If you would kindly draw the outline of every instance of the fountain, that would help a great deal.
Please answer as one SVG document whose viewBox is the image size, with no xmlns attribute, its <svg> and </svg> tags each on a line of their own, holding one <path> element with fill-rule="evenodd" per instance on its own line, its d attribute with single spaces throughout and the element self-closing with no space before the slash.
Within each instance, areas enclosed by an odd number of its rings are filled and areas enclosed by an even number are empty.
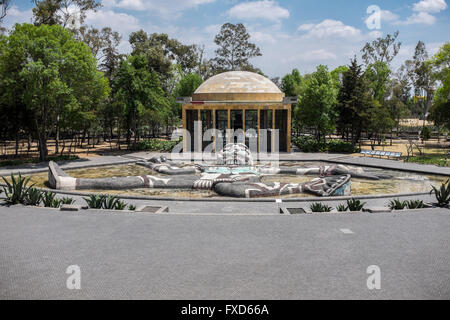
<svg viewBox="0 0 450 320">
<path fill-rule="evenodd" d="M 391 178 L 389 175 L 377 174 L 365 172 L 363 168 L 354 168 L 342 165 L 334 165 L 303 167 L 282 167 L 255 165 L 250 150 L 243 144 L 228 144 L 216 155 L 216 162 L 212 165 L 194 165 L 182 167 L 162 156 L 154 157 L 146 161 L 140 161 L 136 163 L 145 167 L 163 176 L 148 175 L 121 177 L 95 178 L 75 178 L 67 174 L 54 162 L 49 162 L 49 183 L 51 188 L 63 190 L 110 190 L 148 188 L 198 190 L 212 190 L 221 196 L 243 198 L 273 197 L 290 194 L 309 193 L 322 197 L 351 195 L 350 181 L 352 177 L 375 180 Z M 275 182 L 262 183 L 261 178 L 270 175 L 284 175 L 317 175 L 311 181 L 303 183 Z"/>
</svg>

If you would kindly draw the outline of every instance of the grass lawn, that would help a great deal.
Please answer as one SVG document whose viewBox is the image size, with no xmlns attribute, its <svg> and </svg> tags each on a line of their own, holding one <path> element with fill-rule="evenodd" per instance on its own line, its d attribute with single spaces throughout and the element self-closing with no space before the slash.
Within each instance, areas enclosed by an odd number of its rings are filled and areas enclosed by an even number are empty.
<svg viewBox="0 0 450 320">
<path fill-rule="evenodd" d="M 446 161 L 446 157 L 445 154 L 438 154 L 435 153 L 431 154 L 427 154 L 419 155 L 412 157 L 410 157 L 408 161 L 405 160 L 405 162 L 414 162 L 412 163 L 426 164 L 442 166 L 450 166 L 450 161 Z"/>
</svg>

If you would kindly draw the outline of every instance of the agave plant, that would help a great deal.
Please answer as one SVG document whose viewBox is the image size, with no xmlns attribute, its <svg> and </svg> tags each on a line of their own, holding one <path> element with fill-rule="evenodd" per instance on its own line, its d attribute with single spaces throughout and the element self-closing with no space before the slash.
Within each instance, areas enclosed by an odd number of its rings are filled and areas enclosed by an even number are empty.
<svg viewBox="0 0 450 320">
<path fill-rule="evenodd" d="M 430 194 L 434 193 L 439 207 L 444 207 L 449 205 L 450 201 L 450 179 L 443 183 L 439 189 L 434 186 L 432 186 L 432 191 L 431 189 Z"/>
<path fill-rule="evenodd" d="M 348 207 L 343 204 L 340 204 L 336 207 L 337 211 L 342 212 L 344 212 L 348 210 Z"/>
<path fill-rule="evenodd" d="M 116 197 L 112 196 L 106 196 L 108 197 L 104 197 L 103 200 L 102 208 L 111 210 L 116 209 L 117 204 L 119 201 L 120 200 Z"/>
<path fill-rule="evenodd" d="M 366 203 L 362 203 L 360 200 L 352 198 L 353 199 L 347 200 L 347 208 L 348 210 L 353 212 L 357 211 L 361 211 Z"/>
<path fill-rule="evenodd" d="M 25 196 L 24 201 L 26 205 L 33 206 L 39 206 L 42 200 L 43 196 L 43 192 L 35 188 L 29 188 Z"/>
<path fill-rule="evenodd" d="M 124 210 L 127 206 L 127 204 L 125 202 L 118 200 L 117 201 L 114 209 L 117 210 Z"/>
<path fill-rule="evenodd" d="M 314 203 L 310 205 L 310 210 L 313 212 L 331 212 L 332 208 L 328 206 L 321 203 Z"/>
<path fill-rule="evenodd" d="M 28 192 L 28 190 L 34 186 L 34 184 L 28 186 L 31 177 L 23 177 L 19 171 L 17 178 L 11 173 L 11 183 L 6 178 L 2 177 L 6 185 L 3 189 L 5 193 L 6 198 L 6 202 L 10 204 L 14 204 L 25 203 L 25 198 Z"/>
<path fill-rule="evenodd" d="M 103 205 L 105 196 L 101 195 L 89 195 L 89 198 L 83 198 L 86 202 L 88 204 L 89 208 L 96 209 L 101 209 Z"/>
<path fill-rule="evenodd" d="M 399 199 L 393 199 L 395 200 L 391 200 L 389 204 L 389 208 L 393 210 L 403 210 L 407 205 L 408 204 L 404 201 L 400 201 Z"/>
<path fill-rule="evenodd" d="M 73 198 L 68 197 L 64 197 L 60 200 L 61 202 L 61 204 L 66 205 L 71 205 L 75 203 L 75 199 L 74 201 Z"/>
<path fill-rule="evenodd" d="M 411 200 L 406 202 L 406 205 L 408 209 L 415 209 L 424 208 L 424 204 L 422 200 Z"/>
<path fill-rule="evenodd" d="M 133 211 L 137 210 L 136 209 L 136 206 L 135 205 L 131 205 L 131 203 L 128 207 L 128 210 Z"/>
<path fill-rule="evenodd" d="M 45 207 L 53 208 L 57 208 L 60 207 L 61 203 L 61 200 L 57 198 L 55 193 L 49 191 L 43 193 L 42 201 Z"/>
</svg>

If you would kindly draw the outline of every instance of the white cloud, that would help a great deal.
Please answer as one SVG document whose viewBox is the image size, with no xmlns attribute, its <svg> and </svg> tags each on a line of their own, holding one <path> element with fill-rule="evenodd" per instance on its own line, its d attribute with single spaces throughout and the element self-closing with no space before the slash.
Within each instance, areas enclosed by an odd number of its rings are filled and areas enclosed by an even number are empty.
<svg viewBox="0 0 450 320">
<path fill-rule="evenodd" d="M 32 21 L 33 14 L 31 9 L 22 11 L 16 6 L 14 5 L 8 9 L 6 17 L 5 17 L 2 25 L 8 29 L 10 29 L 17 23 L 31 23 Z"/>
<path fill-rule="evenodd" d="M 381 10 L 381 19 L 382 21 L 391 22 L 399 20 L 399 16 L 396 14 L 395 14 L 388 10 Z"/>
<path fill-rule="evenodd" d="M 413 9 L 414 13 L 405 20 L 403 21 L 397 21 L 393 24 L 405 25 L 418 24 L 432 25 L 436 22 L 437 18 L 429 13 L 438 13 L 443 10 L 447 9 L 447 5 L 445 0 L 423 0 L 413 4 Z"/>
<path fill-rule="evenodd" d="M 419 13 L 415 13 L 409 17 L 404 21 L 398 22 L 396 24 L 406 25 L 417 24 L 422 24 L 431 25 L 435 23 L 436 21 L 436 17 L 426 12 L 417 12 Z"/>
<path fill-rule="evenodd" d="M 413 5 L 413 10 L 416 11 L 420 12 L 437 13 L 448 8 L 445 0 L 423 0 Z"/>
<path fill-rule="evenodd" d="M 318 50 L 307 51 L 290 57 L 286 59 L 285 60 L 285 61 L 294 62 L 302 61 L 307 62 L 323 62 L 327 63 L 331 60 L 336 60 L 337 56 L 333 53 L 324 49 L 316 49 Z"/>
<path fill-rule="evenodd" d="M 290 14 L 288 10 L 280 6 L 276 1 L 266 0 L 261 0 L 263 1 L 246 2 L 238 4 L 232 7 L 228 12 L 228 16 L 233 18 L 246 20 L 259 19 L 263 19 L 271 21 L 277 21 L 289 18 Z"/>
<path fill-rule="evenodd" d="M 304 24 L 299 26 L 298 31 L 307 31 L 307 36 L 314 37 L 322 38 L 334 36 L 333 37 L 361 37 L 361 31 L 354 27 L 346 25 L 341 21 L 328 19 L 326 19 L 321 22 L 317 24 Z"/>
<path fill-rule="evenodd" d="M 91 11 L 87 13 L 85 22 L 87 25 L 91 25 L 98 28 L 111 27 L 115 31 L 117 31 L 122 34 L 126 34 L 130 32 L 136 31 L 140 29 L 139 20 L 133 16 L 123 13 L 117 13 L 111 10 L 99 10 L 96 12 Z"/>
<path fill-rule="evenodd" d="M 116 7 L 125 9 L 132 10 L 141 11 L 146 9 L 146 7 L 142 1 L 143 0 L 121 0 L 115 4 Z"/>
</svg>

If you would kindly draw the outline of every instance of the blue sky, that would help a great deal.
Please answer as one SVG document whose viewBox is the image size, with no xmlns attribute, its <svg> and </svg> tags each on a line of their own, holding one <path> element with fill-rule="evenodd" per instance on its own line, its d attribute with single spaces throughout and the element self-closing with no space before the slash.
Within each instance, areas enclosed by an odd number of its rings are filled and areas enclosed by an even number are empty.
<svg viewBox="0 0 450 320">
<path fill-rule="evenodd" d="M 109 26 L 122 34 L 121 52 L 129 52 L 128 35 L 132 32 L 143 28 L 147 33 L 164 32 L 187 44 L 195 43 L 205 45 L 207 57 L 213 57 L 216 46 L 213 41 L 222 24 L 227 22 L 244 23 L 251 35 L 251 40 L 261 48 L 263 56 L 253 59 L 253 63 L 270 76 L 282 76 L 297 67 L 301 73 L 311 72 L 320 64 L 325 64 L 332 68 L 347 63 L 353 55 L 357 55 L 365 43 L 385 34 L 400 31 L 399 40 L 403 43 L 401 51 L 392 64 L 393 69 L 412 56 L 416 43 L 420 40 L 424 41 L 430 54 L 434 54 L 441 45 L 450 39 L 450 15 L 447 0 L 389 0 L 383 1 L 367 0 L 307 0 L 221 0 L 104 0 L 102 9 L 95 13 L 89 13 L 85 23 L 99 28 Z M 11 0 L 12 6 L 5 21 L 7 28 L 18 22 L 29 22 L 31 18 L 32 0 Z M 381 29 L 369 29 L 366 23 L 367 8 L 372 5 L 377 5 L 381 10 Z"/>
</svg>

